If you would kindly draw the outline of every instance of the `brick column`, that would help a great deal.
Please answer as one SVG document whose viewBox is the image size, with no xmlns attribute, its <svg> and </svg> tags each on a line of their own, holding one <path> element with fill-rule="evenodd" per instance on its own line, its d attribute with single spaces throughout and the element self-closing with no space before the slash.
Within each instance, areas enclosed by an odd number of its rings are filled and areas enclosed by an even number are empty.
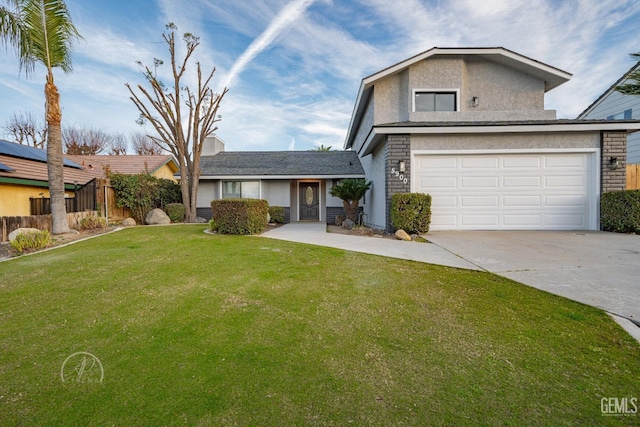
<svg viewBox="0 0 640 427">
<path fill-rule="evenodd" d="M 390 219 L 390 214 L 391 198 L 393 194 L 410 192 L 411 188 L 411 172 L 410 139 L 410 135 L 389 135 L 385 145 L 385 172 L 386 176 L 385 183 L 386 205 L 386 227 L 388 231 L 392 230 Z M 394 173 L 392 173 L 392 170 L 398 171 L 398 166 L 400 161 L 405 161 L 405 171 L 402 175 L 402 179 Z"/>
<path fill-rule="evenodd" d="M 626 148 L 627 132 L 608 132 L 604 131 L 601 137 L 602 144 L 601 157 L 601 192 L 621 191 L 626 189 Z M 615 169 L 611 166 L 611 158 L 616 158 L 618 163 Z"/>
</svg>

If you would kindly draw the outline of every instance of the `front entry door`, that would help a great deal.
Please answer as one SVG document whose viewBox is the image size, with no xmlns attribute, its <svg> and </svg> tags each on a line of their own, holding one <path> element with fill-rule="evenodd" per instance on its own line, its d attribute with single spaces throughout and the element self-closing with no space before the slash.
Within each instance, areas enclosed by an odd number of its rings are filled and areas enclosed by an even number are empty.
<svg viewBox="0 0 640 427">
<path fill-rule="evenodd" d="M 315 182 L 309 183 L 300 183 L 300 192 L 299 196 L 300 206 L 300 221 L 319 221 L 319 183 Z"/>
</svg>

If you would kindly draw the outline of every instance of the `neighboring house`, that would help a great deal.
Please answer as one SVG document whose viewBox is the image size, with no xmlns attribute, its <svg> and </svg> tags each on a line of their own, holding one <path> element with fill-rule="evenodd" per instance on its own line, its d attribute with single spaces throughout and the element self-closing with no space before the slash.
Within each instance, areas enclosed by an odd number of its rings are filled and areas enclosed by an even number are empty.
<svg viewBox="0 0 640 427">
<path fill-rule="evenodd" d="M 640 61 L 626 73 L 601 95 L 586 109 L 578 116 L 578 119 L 595 119 L 618 120 L 640 119 L 640 96 L 624 94 L 614 90 L 618 86 L 624 84 L 632 83 L 628 76 L 633 72 L 640 70 Z M 640 131 L 639 133 L 629 134 L 627 142 L 627 164 L 640 164 Z"/>
<path fill-rule="evenodd" d="M 177 181 L 174 175 L 179 170 L 179 166 L 173 156 L 169 155 L 66 155 L 65 157 L 82 166 L 88 173 L 97 178 L 106 178 L 106 171 L 132 175 L 146 172 L 158 178 L 162 178 Z"/>
<path fill-rule="evenodd" d="M 32 214 L 32 199 L 49 197 L 48 175 L 45 150 L 2 140 L 0 140 L 0 216 L 28 216 Z M 63 170 L 66 198 L 73 198 L 76 190 L 80 191 L 95 179 L 106 178 L 106 169 L 126 174 L 134 174 L 148 172 L 156 177 L 176 180 L 174 175 L 178 170 L 177 162 L 170 155 L 132 156 L 73 156 L 65 155 Z M 96 201 L 103 196 L 104 191 L 97 189 L 89 192 Z M 115 213 L 116 209 L 112 208 L 110 214 Z"/>
<path fill-rule="evenodd" d="M 544 94 L 569 80 L 571 74 L 503 48 L 434 48 L 362 79 L 344 147 L 355 151 L 361 160 L 367 179 L 374 181 L 364 208 L 366 225 L 391 230 L 389 211 L 392 194 L 403 192 L 420 192 L 432 195 L 432 230 L 599 230 L 599 201 L 601 192 L 625 189 L 625 149 L 627 132 L 640 130 L 640 122 L 632 120 L 612 121 L 558 120 L 554 111 L 544 110 Z"/>
<path fill-rule="evenodd" d="M 45 150 L 18 144 L 0 139 L 0 216 L 26 216 L 31 215 L 30 198 L 36 198 L 49 197 L 49 190 L 48 175 Z M 65 158 L 63 166 L 64 170 L 65 196 L 72 197 L 77 186 L 82 186 L 93 178 L 86 173 L 81 166 Z"/>
<path fill-rule="evenodd" d="M 197 211 L 198 215 L 207 219 L 211 218 L 211 201 L 226 198 L 257 198 L 267 200 L 270 206 L 280 206 L 285 208 L 286 222 L 295 221 L 317 221 L 333 223 L 336 215 L 344 215 L 342 201 L 329 194 L 330 188 L 343 178 L 364 178 L 364 171 L 355 152 L 347 151 L 301 151 L 225 152 L 223 142 L 216 137 L 206 139 L 201 160 L 201 173 L 198 191 Z"/>
</svg>

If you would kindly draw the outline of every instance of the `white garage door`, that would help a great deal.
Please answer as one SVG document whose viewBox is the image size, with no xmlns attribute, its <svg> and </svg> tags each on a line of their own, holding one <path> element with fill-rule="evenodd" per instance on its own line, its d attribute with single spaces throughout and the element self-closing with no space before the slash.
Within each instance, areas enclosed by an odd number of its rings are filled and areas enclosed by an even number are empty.
<svg viewBox="0 0 640 427">
<path fill-rule="evenodd" d="M 594 153 L 510 154 L 416 155 L 413 170 L 413 190 L 432 195 L 432 230 L 585 230 L 594 227 L 595 204 L 593 199 L 595 195 L 592 190 L 591 165 Z"/>
</svg>

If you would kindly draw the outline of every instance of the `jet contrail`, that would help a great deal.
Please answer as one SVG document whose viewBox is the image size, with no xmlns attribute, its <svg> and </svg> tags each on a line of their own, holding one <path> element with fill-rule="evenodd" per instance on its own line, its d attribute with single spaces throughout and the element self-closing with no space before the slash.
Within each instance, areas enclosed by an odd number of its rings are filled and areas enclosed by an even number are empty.
<svg viewBox="0 0 640 427">
<path fill-rule="evenodd" d="M 235 79 L 258 54 L 268 47 L 284 29 L 300 17 L 315 0 L 294 0 L 285 6 L 271 22 L 267 28 L 255 39 L 235 62 L 227 75 L 223 87 L 227 88 L 232 84 Z"/>
</svg>

